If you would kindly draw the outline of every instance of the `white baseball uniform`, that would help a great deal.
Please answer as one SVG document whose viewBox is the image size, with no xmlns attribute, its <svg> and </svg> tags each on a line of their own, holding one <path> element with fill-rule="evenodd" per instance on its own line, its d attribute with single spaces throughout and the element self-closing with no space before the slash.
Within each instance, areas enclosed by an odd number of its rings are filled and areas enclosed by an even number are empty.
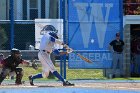
<svg viewBox="0 0 140 93">
<path fill-rule="evenodd" d="M 40 62 L 41 60 L 42 66 L 42 70 L 43 70 L 42 74 L 40 73 L 36 75 L 32 76 L 33 75 L 29 76 L 30 84 L 33 85 L 34 85 L 33 80 L 39 78 L 48 77 L 50 70 L 51 72 L 51 73 L 61 81 L 63 82 L 63 86 L 72 86 L 75 84 L 72 84 L 64 79 L 56 70 L 52 62 L 50 57 L 50 53 L 52 53 L 52 52 L 56 54 L 60 54 L 58 50 L 54 50 L 54 47 L 55 43 L 65 46 L 68 46 L 66 45 L 62 42 L 58 40 L 58 37 L 56 33 L 45 33 L 47 34 L 43 35 L 42 39 L 41 39 L 39 51 L 38 55 Z"/>
<path fill-rule="evenodd" d="M 62 42 L 57 39 L 56 39 L 47 33 L 44 35 L 43 36 L 40 43 L 39 51 L 38 55 L 39 59 L 40 60 L 42 64 L 42 68 L 43 72 L 42 74 L 44 75 L 45 73 L 46 78 L 49 74 L 49 72 L 50 70 L 53 74 L 54 70 L 55 72 L 56 70 L 52 61 L 51 60 L 50 55 L 54 49 L 54 47 L 55 43 L 62 44 Z"/>
</svg>

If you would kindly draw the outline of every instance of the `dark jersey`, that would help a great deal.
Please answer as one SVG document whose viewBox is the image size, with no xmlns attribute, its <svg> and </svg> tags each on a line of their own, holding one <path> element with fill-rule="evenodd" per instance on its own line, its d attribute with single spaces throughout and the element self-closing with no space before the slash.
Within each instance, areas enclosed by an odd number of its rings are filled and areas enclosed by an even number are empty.
<svg viewBox="0 0 140 93">
<path fill-rule="evenodd" d="M 6 68 L 8 68 L 12 70 L 12 71 L 16 69 L 16 66 L 17 68 L 19 64 L 22 63 L 23 60 L 20 58 L 16 58 L 12 56 L 10 56 L 6 58 L 2 61 L 3 66 Z"/>
<path fill-rule="evenodd" d="M 123 50 L 124 42 L 122 40 L 116 41 L 118 40 L 112 40 L 114 41 L 110 42 L 110 45 L 114 48 L 112 49 L 116 52 L 122 52 Z"/>
</svg>

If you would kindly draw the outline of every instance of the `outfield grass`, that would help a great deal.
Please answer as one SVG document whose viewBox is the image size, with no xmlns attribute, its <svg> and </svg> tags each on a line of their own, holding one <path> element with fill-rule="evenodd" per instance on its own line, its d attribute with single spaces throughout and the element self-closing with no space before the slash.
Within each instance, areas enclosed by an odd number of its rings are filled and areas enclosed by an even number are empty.
<svg viewBox="0 0 140 93">
<path fill-rule="evenodd" d="M 103 76 L 103 70 L 101 69 L 68 69 L 67 67 L 67 74 L 66 79 L 69 80 L 80 80 L 78 79 L 83 80 L 90 79 L 90 80 L 94 79 L 101 80 L 106 80 L 107 78 Z M 23 67 L 24 71 L 24 75 L 23 80 L 26 80 L 24 81 L 28 80 L 28 76 L 31 75 L 32 75 L 42 72 L 42 70 L 40 66 L 38 70 L 35 70 L 31 67 Z M 140 80 L 139 76 L 138 78 L 134 77 L 136 78 L 115 78 L 112 80 Z M 48 79 L 49 78 L 39 79 L 42 80 L 50 80 L 54 79 L 58 80 L 55 78 L 51 78 L 51 77 Z M 60 67 L 56 67 L 57 70 L 60 74 Z"/>
<path fill-rule="evenodd" d="M 68 69 L 67 67 L 67 74 L 66 78 L 69 80 L 78 79 L 105 79 L 103 76 L 103 71 L 98 69 L 99 70 L 93 69 Z M 23 67 L 24 71 L 24 75 L 23 80 L 28 80 L 28 76 L 32 74 L 33 74 L 33 75 L 41 72 L 42 70 L 40 66 L 38 70 L 35 70 L 31 67 Z M 60 67 L 56 67 L 57 71 L 60 72 Z"/>
</svg>

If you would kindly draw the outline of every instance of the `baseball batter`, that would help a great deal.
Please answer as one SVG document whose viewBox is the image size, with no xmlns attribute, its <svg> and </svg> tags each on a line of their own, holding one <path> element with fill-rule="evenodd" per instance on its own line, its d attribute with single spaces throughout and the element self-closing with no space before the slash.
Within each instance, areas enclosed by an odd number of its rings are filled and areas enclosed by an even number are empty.
<svg viewBox="0 0 140 93">
<path fill-rule="evenodd" d="M 49 73 L 50 72 L 61 81 L 63 82 L 63 86 L 70 86 L 75 84 L 71 84 L 70 82 L 64 80 L 61 75 L 57 72 L 53 63 L 50 58 L 50 54 L 53 53 L 58 55 L 61 53 L 56 49 L 54 49 L 54 45 L 56 44 L 63 45 L 65 47 L 69 47 L 61 41 L 59 39 L 57 35 L 57 33 L 53 32 L 47 32 L 46 35 L 45 33 L 41 39 L 39 50 L 38 57 L 42 65 L 42 71 L 43 69 L 42 73 L 37 74 L 33 76 L 31 76 L 33 75 L 29 76 L 29 80 L 31 85 L 34 85 L 33 80 L 39 78 L 44 78 L 48 77 Z"/>
</svg>

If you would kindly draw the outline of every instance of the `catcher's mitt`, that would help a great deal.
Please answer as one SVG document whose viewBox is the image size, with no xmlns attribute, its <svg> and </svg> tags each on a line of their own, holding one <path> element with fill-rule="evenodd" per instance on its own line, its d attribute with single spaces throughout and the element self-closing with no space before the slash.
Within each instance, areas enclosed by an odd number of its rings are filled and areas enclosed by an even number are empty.
<svg viewBox="0 0 140 93">
<path fill-rule="evenodd" d="M 33 69 L 37 70 L 38 69 L 38 65 L 34 62 L 32 62 L 32 65 Z"/>
</svg>

